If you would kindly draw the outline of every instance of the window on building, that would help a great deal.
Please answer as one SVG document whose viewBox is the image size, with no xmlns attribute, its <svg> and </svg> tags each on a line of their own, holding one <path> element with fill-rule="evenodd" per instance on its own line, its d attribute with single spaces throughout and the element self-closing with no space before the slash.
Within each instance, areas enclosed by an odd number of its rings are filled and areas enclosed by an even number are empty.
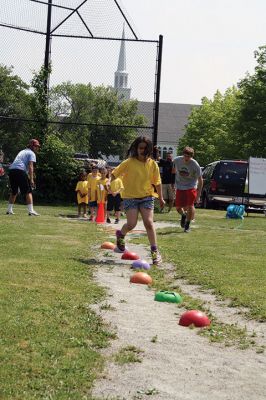
<svg viewBox="0 0 266 400">
<path fill-rule="evenodd" d="M 168 152 L 169 153 L 173 154 L 173 148 L 169 147 Z"/>
<path fill-rule="evenodd" d="M 166 147 L 163 147 L 163 153 L 162 158 L 165 159 L 166 159 L 167 151 L 168 151 Z"/>
</svg>

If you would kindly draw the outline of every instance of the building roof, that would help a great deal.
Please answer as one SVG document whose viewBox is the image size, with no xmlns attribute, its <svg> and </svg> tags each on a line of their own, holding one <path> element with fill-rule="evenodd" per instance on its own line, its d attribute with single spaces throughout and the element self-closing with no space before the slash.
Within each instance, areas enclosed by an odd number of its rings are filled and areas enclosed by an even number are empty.
<svg viewBox="0 0 266 400">
<path fill-rule="evenodd" d="M 186 104 L 166 103 L 160 103 L 159 113 L 158 134 L 157 142 L 163 144 L 165 143 L 177 146 L 176 145 L 179 138 L 183 136 L 185 132 L 185 126 L 188 122 L 188 118 L 191 112 L 193 107 L 200 107 L 197 105 Z M 150 102 L 145 102 L 139 101 L 138 106 L 138 110 L 140 114 L 144 114 L 146 117 L 150 126 L 153 124 L 153 111 L 154 103 Z"/>
</svg>

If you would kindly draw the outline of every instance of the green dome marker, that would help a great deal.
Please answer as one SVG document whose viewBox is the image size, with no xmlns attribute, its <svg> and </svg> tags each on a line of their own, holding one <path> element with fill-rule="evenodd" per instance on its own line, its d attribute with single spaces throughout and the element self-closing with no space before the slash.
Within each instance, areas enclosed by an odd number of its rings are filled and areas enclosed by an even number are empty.
<svg viewBox="0 0 266 400">
<path fill-rule="evenodd" d="M 163 290 L 156 293 L 155 296 L 154 300 L 156 301 L 165 302 L 176 303 L 180 303 L 182 302 L 182 298 L 179 294 L 174 292 L 164 291 Z"/>
</svg>

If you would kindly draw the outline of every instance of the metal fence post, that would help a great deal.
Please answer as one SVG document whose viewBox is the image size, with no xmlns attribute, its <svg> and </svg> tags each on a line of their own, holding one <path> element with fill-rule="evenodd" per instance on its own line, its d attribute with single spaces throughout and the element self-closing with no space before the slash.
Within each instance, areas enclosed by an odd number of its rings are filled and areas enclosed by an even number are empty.
<svg viewBox="0 0 266 400">
<path fill-rule="evenodd" d="M 48 0 L 47 20 L 46 39 L 45 52 L 44 67 L 47 72 L 48 70 L 50 61 L 51 43 L 51 37 L 50 33 L 51 29 L 51 24 L 52 4 L 52 0 Z M 44 89 L 46 97 L 46 102 L 48 106 L 48 99 L 49 79 L 49 75 L 44 81 Z"/>
<path fill-rule="evenodd" d="M 157 56 L 157 61 L 156 82 L 155 100 L 154 117 L 154 123 L 153 142 L 153 146 L 156 146 L 157 144 L 158 129 L 159 111 L 160 92 L 161 74 L 162 53 L 163 43 L 163 36 L 159 35 L 158 51 Z"/>
</svg>

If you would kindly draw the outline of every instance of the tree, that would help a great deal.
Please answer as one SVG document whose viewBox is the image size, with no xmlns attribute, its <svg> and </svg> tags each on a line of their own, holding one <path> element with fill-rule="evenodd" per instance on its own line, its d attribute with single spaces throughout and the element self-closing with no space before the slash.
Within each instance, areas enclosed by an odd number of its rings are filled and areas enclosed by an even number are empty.
<svg viewBox="0 0 266 400">
<path fill-rule="evenodd" d="M 256 157 L 266 157 L 266 46 L 261 46 L 254 54 L 257 61 L 257 65 L 255 68 L 255 72 L 253 75 L 247 74 L 245 78 L 240 81 L 238 85 L 240 89 L 240 93 L 239 97 L 241 103 L 239 121 L 237 125 L 238 133 L 238 143 L 241 148 L 241 154 L 243 158 L 247 158 L 251 156 Z"/>
<path fill-rule="evenodd" d="M 13 120 L 4 118 L 0 119 L 0 145 L 5 155 L 5 161 L 11 161 L 15 155 L 27 142 L 30 136 L 27 127 L 23 122 L 18 120 L 20 118 L 27 118 L 31 117 L 30 96 L 28 92 L 29 86 L 16 75 L 13 74 L 13 67 L 8 67 L 0 64 L 0 116 L 7 117 L 11 117 L 16 118 Z"/>
<path fill-rule="evenodd" d="M 190 145 L 195 148 L 197 158 L 202 165 L 215 160 L 224 158 L 241 159 L 248 159 L 250 156 L 266 158 L 266 46 L 262 46 L 255 53 L 255 57 L 257 64 L 254 75 L 248 74 L 238 84 L 238 89 L 234 87 L 226 91 L 222 96 L 218 91 L 212 100 L 203 97 L 201 106 L 193 111 L 189 119 L 184 137 L 179 141 L 178 146 L 180 152 L 185 145 Z"/>
<path fill-rule="evenodd" d="M 31 85 L 34 90 L 31 96 L 31 107 L 32 115 L 33 119 L 39 122 L 31 127 L 38 131 L 38 138 L 43 141 L 48 132 L 47 122 L 49 118 L 49 102 L 46 84 L 49 79 L 49 75 L 51 72 L 51 65 L 49 65 L 48 69 L 42 66 L 38 72 L 33 72 L 33 77 L 31 81 Z"/>
<path fill-rule="evenodd" d="M 179 140 L 178 147 L 180 153 L 184 147 L 188 145 L 194 148 L 196 152 L 196 158 L 201 165 L 205 165 L 212 161 L 224 158 L 234 158 L 238 157 L 238 150 L 235 139 L 235 124 L 239 117 L 239 109 L 240 105 L 238 96 L 239 92 L 237 88 L 233 87 L 227 90 L 223 96 L 218 90 L 211 101 L 204 96 L 201 106 L 193 109 L 188 122 L 185 135 Z"/>
<path fill-rule="evenodd" d="M 36 173 L 37 177 L 37 198 L 40 200 L 53 202 L 56 201 L 69 201 L 75 199 L 74 184 L 81 166 L 73 158 L 74 151 L 73 146 L 67 145 L 59 138 L 58 138 L 56 133 L 50 133 L 44 139 L 38 158 Z"/>
<path fill-rule="evenodd" d="M 137 114 L 137 101 L 133 100 L 127 101 L 120 101 L 117 94 L 111 87 L 106 87 L 102 86 L 94 87 L 90 84 L 74 84 L 67 82 L 56 86 L 51 90 L 50 97 L 51 111 L 54 117 L 59 121 L 74 125 L 66 125 L 60 128 L 60 134 L 64 141 L 74 144 L 75 151 L 88 152 L 92 158 L 97 158 L 102 156 L 103 154 L 107 156 L 114 154 L 124 156 L 125 149 L 136 134 L 134 128 L 120 128 L 115 125 L 125 125 L 132 126 L 145 124 L 145 120 L 143 116 Z"/>
</svg>

